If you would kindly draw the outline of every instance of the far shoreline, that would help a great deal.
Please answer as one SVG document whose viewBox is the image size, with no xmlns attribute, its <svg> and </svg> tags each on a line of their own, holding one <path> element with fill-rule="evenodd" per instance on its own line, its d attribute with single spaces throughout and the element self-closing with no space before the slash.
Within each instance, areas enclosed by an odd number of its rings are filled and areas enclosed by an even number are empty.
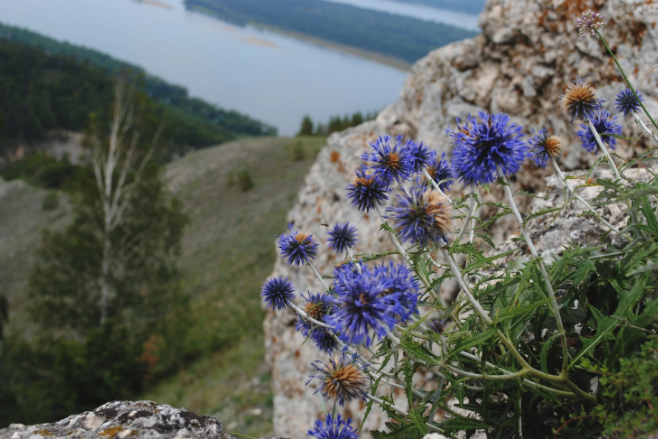
<svg viewBox="0 0 658 439">
<path fill-rule="evenodd" d="M 403 72 L 408 73 L 411 69 L 413 63 L 394 57 L 330 41 L 303 33 L 281 29 L 280 27 L 266 25 L 256 22 L 249 22 L 248 24 L 253 27 L 259 29 L 264 30 L 322 47 L 334 50 L 379 63 Z M 226 21 L 223 17 L 211 10 L 206 8 L 194 5 L 186 9 L 193 11 L 209 16 L 222 21 Z"/>
</svg>

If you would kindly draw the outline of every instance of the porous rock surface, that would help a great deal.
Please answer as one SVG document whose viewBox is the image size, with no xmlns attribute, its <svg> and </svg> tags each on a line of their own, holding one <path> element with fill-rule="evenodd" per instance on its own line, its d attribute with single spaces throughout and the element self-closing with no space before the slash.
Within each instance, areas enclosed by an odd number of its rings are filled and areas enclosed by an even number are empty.
<svg viewBox="0 0 658 439">
<path fill-rule="evenodd" d="M 91 411 L 68 417 L 55 423 L 27 426 L 20 424 L 11 424 L 7 429 L 0 429 L 0 439 L 38 439 L 59 438 L 82 439 L 125 439 L 129 438 L 160 439 L 235 439 L 234 437 L 222 433 L 222 423 L 216 418 L 208 416 L 201 416 L 189 411 L 150 401 L 129 402 L 123 401 L 113 401 L 105 404 Z"/>
<path fill-rule="evenodd" d="M 649 112 L 658 113 L 656 74 L 649 71 L 658 64 L 658 40 L 657 35 L 658 5 L 651 1 L 613 0 L 489 0 L 478 21 L 483 33 L 475 38 L 455 43 L 432 52 L 413 66 L 396 104 L 387 107 L 375 120 L 331 136 L 308 175 L 288 218 L 300 230 L 313 234 L 322 244 L 327 238 L 326 224 L 348 221 L 358 227 L 360 238 L 356 253 L 393 250 L 388 237 L 379 230 L 379 218 L 354 210 L 345 199 L 345 190 L 370 143 L 383 134 L 407 136 L 430 145 L 435 150 L 449 152 L 450 145 L 444 129 L 455 126 L 455 117 L 464 118 L 481 110 L 506 113 L 529 132 L 545 126 L 563 138 L 565 147 L 559 161 L 563 170 L 584 169 L 594 158 L 584 153 L 577 136 L 579 126 L 561 114 L 558 102 L 565 86 L 580 76 L 596 87 L 606 109 L 613 111 L 615 94 L 626 87 L 619 72 L 599 40 L 579 37 L 574 28 L 577 17 L 589 8 L 605 15 L 605 26 L 601 29 L 634 84 L 640 84 Z M 264 325 L 268 361 L 271 366 L 274 395 L 274 430 L 277 435 L 301 438 L 324 411 L 320 398 L 314 392 L 314 385 L 305 386 L 313 360 L 325 358 L 294 329 L 294 313 L 268 311 Z M 277 260 L 273 275 L 290 277 L 299 293 L 321 291 L 321 286 L 309 271 Z M 536 191 L 545 190 L 544 178 L 549 173 L 527 165 L 512 181 L 515 190 Z M 565 240 L 596 237 L 583 229 L 577 232 L 578 223 L 565 218 L 564 230 L 555 229 L 548 247 Z M 323 247 L 315 263 L 320 272 L 330 273 L 337 258 Z M 384 429 L 385 414 L 374 408 L 362 430 L 363 438 L 371 428 Z M 363 403 L 352 403 L 342 411 L 360 424 L 364 411 Z M 497 229 L 497 242 L 501 242 L 512 233 L 518 233 L 518 227 L 508 220 Z M 624 126 L 624 136 L 639 136 L 640 129 L 626 119 Z M 632 155 L 626 141 L 616 150 L 623 158 Z M 502 191 L 494 185 L 490 197 L 502 201 Z M 524 210 L 531 208 L 526 200 L 518 199 Z M 634 146 L 641 150 L 642 140 Z M 398 406 L 406 406 L 403 397 Z"/>
</svg>

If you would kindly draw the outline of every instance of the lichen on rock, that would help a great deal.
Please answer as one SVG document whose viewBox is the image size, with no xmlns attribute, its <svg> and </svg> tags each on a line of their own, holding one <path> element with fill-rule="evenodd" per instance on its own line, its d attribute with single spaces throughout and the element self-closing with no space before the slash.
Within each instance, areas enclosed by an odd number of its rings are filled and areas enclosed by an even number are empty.
<svg viewBox="0 0 658 439">
<path fill-rule="evenodd" d="M 235 439 L 234 437 L 223 433 L 221 420 L 208 416 L 202 416 L 189 411 L 150 401 L 115 401 L 104 404 L 94 410 L 71 416 L 54 423 L 29 426 L 18 424 L 11 424 L 7 429 L 0 429 L 0 439 L 42 439 L 51 438 L 88 439 L 125 439 L 129 438 L 172 439 L 196 438 L 201 439 Z"/>
</svg>

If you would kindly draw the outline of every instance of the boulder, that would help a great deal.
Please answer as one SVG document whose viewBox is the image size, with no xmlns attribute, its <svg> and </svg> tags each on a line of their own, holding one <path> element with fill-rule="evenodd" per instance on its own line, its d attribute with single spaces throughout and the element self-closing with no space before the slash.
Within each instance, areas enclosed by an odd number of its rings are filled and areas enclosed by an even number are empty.
<svg viewBox="0 0 658 439">
<path fill-rule="evenodd" d="M 160 404 L 150 401 L 115 401 L 104 404 L 94 410 L 71 416 L 54 423 L 29 426 L 18 424 L 11 424 L 7 429 L 0 429 L 0 439 L 47 439 L 51 438 L 88 439 L 124 439 L 128 438 L 161 439 L 235 439 L 234 437 L 223 433 L 221 420 L 208 416 L 201 416 L 183 409 L 177 409 L 165 404 Z"/>
</svg>

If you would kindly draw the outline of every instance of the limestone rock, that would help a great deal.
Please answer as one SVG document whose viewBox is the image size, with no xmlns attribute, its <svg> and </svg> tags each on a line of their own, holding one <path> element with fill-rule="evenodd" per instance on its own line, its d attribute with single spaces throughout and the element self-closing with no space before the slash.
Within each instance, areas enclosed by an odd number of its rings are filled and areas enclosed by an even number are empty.
<svg viewBox="0 0 658 439">
<path fill-rule="evenodd" d="M 388 237 L 379 230 L 379 218 L 354 210 L 345 199 L 345 191 L 361 161 L 361 155 L 380 134 L 405 135 L 424 142 L 439 152 L 451 150 L 444 129 L 455 124 L 455 117 L 464 118 L 479 111 L 506 112 L 529 132 L 545 126 L 563 138 L 565 147 L 559 162 L 564 170 L 585 169 L 595 157 L 584 153 L 577 135 L 580 126 L 560 114 L 559 99 L 566 85 L 581 76 L 593 84 L 609 111 L 614 111 L 614 95 L 626 87 L 616 67 L 598 40 L 580 37 L 575 30 L 575 20 L 586 9 L 595 9 L 607 18 L 602 31 L 634 84 L 639 84 L 658 62 L 658 38 L 656 31 L 658 3 L 627 0 L 489 0 L 478 21 L 483 32 L 475 38 L 454 43 L 434 51 L 414 65 L 400 94 L 399 101 L 383 110 L 376 120 L 331 136 L 308 175 L 288 218 L 300 230 L 313 234 L 322 244 L 327 238 L 326 224 L 348 221 L 358 228 L 360 241 L 356 252 L 378 252 L 393 249 Z M 312 384 L 305 386 L 313 360 L 325 358 L 294 329 L 295 315 L 291 312 L 268 312 L 264 325 L 268 361 L 271 366 L 274 395 L 274 430 L 276 435 L 301 438 L 324 410 Z M 291 278 L 299 294 L 322 289 L 309 270 L 289 266 L 279 259 L 275 265 L 273 275 Z M 550 174 L 529 164 L 511 180 L 515 190 L 538 192 L 546 189 L 544 178 Z M 648 75 L 641 88 L 650 112 L 658 114 L 658 92 L 655 72 Z M 370 429 L 383 429 L 386 415 L 374 408 L 362 430 L 364 438 Z M 320 272 L 330 273 L 337 258 L 323 247 L 315 264 Z M 496 231 L 496 243 L 519 230 L 512 221 L 501 221 Z M 343 413 L 360 423 L 364 412 L 363 403 L 346 406 Z M 545 249 L 552 249 L 565 238 L 549 229 Z M 624 125 L 624 136 L 639 136 L 640 130 L 633 122 L 620 120 Z M 489 199 L 503 200 L 502 191 L 494 185 Z M 629 157 L 633 152 L 624 146 L 616 150 L 623 157 Z M 569 224 L 570 232 L 586 224 Z M 641 139 L 634 147 L 641 150 L 645 145 Z M 583 228 L 579 237 L 590 236 Z M 405 408 L 403 397 L 398 406 Z M 531 208 L 527 200 L 522 208 Z"/>
<path fill-rule="evenodd" d="M 234 437 L 222 433 L 222 423 L 215 417 L 201 416 L 183 409 L 177 409 L 165 404 L 157 404 L 151 401 L 140 401 L 136 402 L 114 401 L 103 405 L 94 410 L 77 415 L 70 416 L 56 423 L 27 426 L 20 424 L 11 424 L 7 429 L 0 429 L 0 439 L 46 439 L 51 438 L 88 439 L 119 439 L 136 438 L 159 439 L 235 439 Z"/>
</svg>

